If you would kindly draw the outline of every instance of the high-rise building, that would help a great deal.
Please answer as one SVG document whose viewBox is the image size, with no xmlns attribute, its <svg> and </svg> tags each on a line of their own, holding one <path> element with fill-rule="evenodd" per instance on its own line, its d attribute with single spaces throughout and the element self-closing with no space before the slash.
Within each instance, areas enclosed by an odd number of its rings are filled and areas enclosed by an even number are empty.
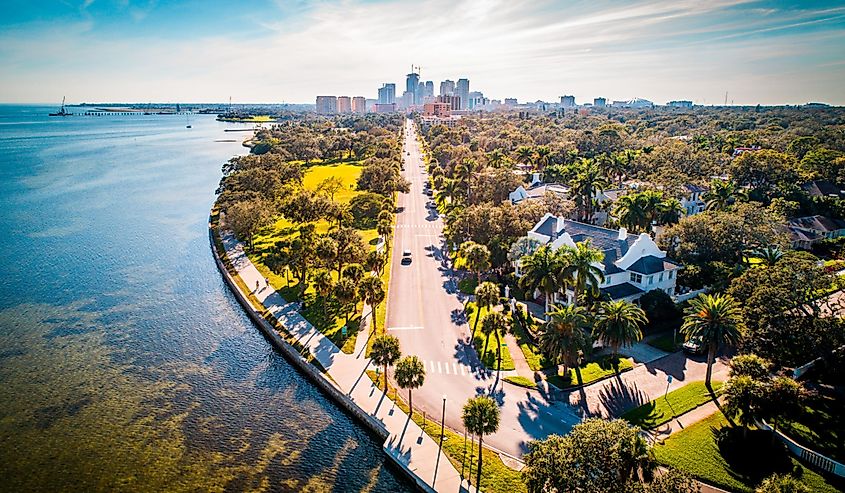
<svg viewBox="0 0 845 493">
<path fill-rule="evenodd" d="M 316 111 L 318 114 L 331 115 L 337 113 L 337 98 L 334 96 L 316 96 Z"/>
<path fill-rule="evenodd" d="M 433 81 L 425 81 L 425 86 L 424 99 L 428 99 L 429 100 L 433 99 L 434 95 L 434 85 Z"/>
<path fill-rule="evenodd" d="M 414 93 L 410 91 L 405 90 L 402 95 L 398 102 L 397 107 L 401 109 L 407 109 L 414 105 Z"/>
<path fill-rule="evenodd" d="M 423 82 L 419 82 L 417 88 L 417 90 L 415 94 L 415 104 L 422 104 L 423 102 L 426 90 L 425 85 Z"/>
<path fill-rule="evenodd" d="M 440 85 L 439 96 L 450 96 L 454 94 L 455 90 L 455 85 L 454 81 L 448 79 L 441 82 Z"/>
<path fill-rule="evenodd" d="M 366 98 L 361 96 L 357 96 L 352 98 L 351 105 L 351 109 L 353 113 L 366 113 Z"/>
<path fill-rule="evenodd" d="M 378 93 L 378 104 L 391 104 L 396 102 L 395 93 L 396 95 L 396 85 L 393 83 L 385 83 L 382 88 L 379 88 Z"/>
<path fill-rule="evenodd" d="M 462 106 L 460 97 L 455 95 L 441 95 L 436 98 L 434 102 L 442 103 L 446 103 L 450 105 L 450 110 L 455 111 L 460 110 Z"/>
<path fill-rule="evenodd" d="M 560 101 L 561 106 L 565 108 L 571 108 L 576 106 L 575 101 L 575 97 L 571 95 L 563 95 L 565 96 L 561 96 Z"/>
<path fill-rule="evenodd" d="M 351 103 L 351 98 L 348 96 L 339 96 L 337 99 L 337 112 L 341 114 L 350 113 L 352 112 Z"/>
<path fill-rule="evenodd" d="M 518 100 L 515 98 L 505 98 L 504 100 L 504 104 L 507 106 L 517 106 L 518 104 Z"/>
<path fill-rule="evenodd" d="M 602 97 L 597 97 L 599 98 L 594 98 L 593 106 L 597 107 L 605 107 L 606 105 L 606 98 Z"/>
<path fill-rule="evenodd" d="M 482 106 L 486 104 L 487 100 L 481 92 L 477 91 L 473 91 L 468 94 L 468 101 L 467 105 L 466 105 L 468 109 L 474 109 L 478 106 Z"/>
<path fill-rule="evenodd" d="M 413 100 L 415 103 L 417 99 L 417 94 L 419 90 L 419 74 L 413 72 L 406 75 L 406 91 L 412 94 Z"/>
<path fill-rule="evenodd" d="M 469 80 L 464 78 L 457 80 L 456 89 L 456 95 L 460 97 L 461 103 L 461 109 L 468 109 L 469 91 Z"/>
</svg>

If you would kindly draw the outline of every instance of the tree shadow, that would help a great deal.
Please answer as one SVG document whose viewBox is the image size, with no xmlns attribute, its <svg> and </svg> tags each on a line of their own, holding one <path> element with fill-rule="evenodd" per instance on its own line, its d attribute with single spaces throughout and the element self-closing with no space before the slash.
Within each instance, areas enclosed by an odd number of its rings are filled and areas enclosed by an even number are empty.
<svg viewBox="0 0 845 493">
<path fill-rule="evenodd" d="M 642 405 L 650 401 L 647 395 L 639 389 L 636 383 L 626 384 L 623 380 L 616 378 L 609 384 L 600 389 L 598 399 L 604 409 L 606 409 L 611 416 L 618 416 L 628 410 Z"/>
</svg>

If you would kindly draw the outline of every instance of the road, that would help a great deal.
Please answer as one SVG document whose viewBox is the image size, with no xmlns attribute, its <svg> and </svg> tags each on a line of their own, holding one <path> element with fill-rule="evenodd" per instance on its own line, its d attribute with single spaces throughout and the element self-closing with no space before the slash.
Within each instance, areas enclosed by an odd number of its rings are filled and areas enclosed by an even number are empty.
<svg viewBox="0 0 845 493">
<path fill-rule="evenodd" d="M 414 405 L 439 422 L 441 418 L 444 396 L 446 400 L 445 424 L 452 429 L 462 431 L 461 410 L 467 399 L 478 394 L 490 394 L 501 406 L 501 421 L 499 431 L 485 440 L 485 444 L 518 458 L 526 452 L 528 441 L 542 438 L 552 433 L 565 434 L 580 418 L 564 400 L 555 403 L 539 392 L 504 383 L 479 363 L 475 352 L 469 345 L 470 335 L 456 281 L 443 250 L 442 222 L 434 208 L 427 205 L 433 200 L 424 194 L 425 174 L 421 149 L 416 139 L 417 134 L 411 121 L 407 119 L 404 146 L 404 175 L 411 183 L 410 194 L 399 194 L 397 221 L 393 242 L 393 261 L 387 303 L 387 331 L 399 338 L 403 353 L 417 355 L 426 365 L 426 377 L 424 385 L 414 392 Z M 403 265 L 402 260 L 404 250 L 411 251 L 411 262 Z"/>
</svg>

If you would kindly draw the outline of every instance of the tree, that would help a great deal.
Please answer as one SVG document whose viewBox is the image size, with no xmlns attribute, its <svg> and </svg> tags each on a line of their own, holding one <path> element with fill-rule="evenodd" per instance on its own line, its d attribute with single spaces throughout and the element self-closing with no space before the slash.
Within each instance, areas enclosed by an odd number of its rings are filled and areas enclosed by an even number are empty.
<svg viewBox="0 0 845 493">
<path fill-rule="evenodd" d="M 646 212 L 643 208 L 643 204 L 638 193 L 631 193 L 621 197 L 616 201 L 615 208 L 615 212 L 620 224 L 632 232 L 635 233 L 647 230 L 648 226 L 648 218 Z"/>
<path fill-rule="evenodd" d="M 707 359 L 707 369 L 705 381 L 707 388 L 712 390 L 711 382 L 712 368 L 716 353 L 721 344 L 736 344 L 740 336 L 740 310 L 738 305 L 732 297 L 719 294 L 714 295 L 702 294 L 690 301 L 681 330 L 688 340 L 692 338 L 701 338 L 702 342 L 708 348 Z"/>
<path fill-rule="evenodd" d="M 372 362 L 378 366 L 383 366 L 384 370 L 384 392 L 387 393 L 387 377 L 388 367 L 397 363 L 401 356 L 400 344 L 398 338 L 389 334 L 384 334 L 375 337 L 372 344 L 370 355 Z"/>
<path fill-rule="evenodd" d="M 737 376 L 728 380 L 723 389 L 724 402 L 723 411 L 727 417 L 738 420 L 744 428 L 743 432 L 746 433 L 748 428 L 754 424 L 756 419 L 762 417 L 762 409 L 765 389 L 763 383 L 748 376 Z"/>
<path fill-rule="evenodd" d="M 752 193 L 766 201 L 770 200 L 777 187 L 796 183 L 798 179 L 798 163 L 793 156 L 768 149 L 743 153 L 733 160 L 730 166 L 729 173 L 734 180 L 741 186 L 748 186 L 752 188 Z"/>
<path fill-rule="evenodd" d="M 566 265 L 562 272 L 565 279 L 572 279 L 574 290 L 574 303 L 578 304 L 579 300 L 588 293 L 597 296 L 599 291 L 599 286 L 604 280 L 604 272 L 600 266 L 604 259 L 604 252 L 591 246 L 591 241 L 588 239 L 582 242 L 577 243 L 575 249 L 565 249 Z"/>
<path fill-rule="evenodd" d="M 465 429 L 473 435 L 477 435 L 479 440 L 478 451 L 478 469 L 476 479 L 476 488 L 480 490 L 482 468 L 483 448 L 483 436 L 494 433 L 498 430 L 500 419 L 500 411 L 494 400 L 487 396 L 481 395 L 468 400 L 464 406 L 462 412 L 462 419 Z"/>
<path fill-rule="evenodd" d="M 489 282 L 483 282 L 475 288 L 475 294 L 477 314 L 475 322 L 473 326 L 473 335 L 477 328 L 480 316 L 483 309 L 489 309 L 498 304 L 499 298 L 499 288 L 495 283 Z"/>
<path fill-rule="evenodd" d="M 394 376 L 399 387 L 408 390 L 410 413 L 413 415 L 412 390 L 422 386 L 425 379 L 425 367 L 422 361 L 416 355 L 411 355 L 401 359 L 396 365 Z"/>
<path fill-rule="evenodd" d="M 782 420 L 798 416 L 801 412 L 803 408 L 803 404 L 808 394 L 802 384 L 789 377 L 783 376 L 777 376 L 771 380 L 765 389 L 763 397 L 762 417 L 770 419 L 775 429 Z"/>
<path fill-rule="evenodd" d="M 234 203 L 227 208 L 225 216 L 225 225 L 233 231 L 237 237 L 247 242 L 248 247 L 251 251 L 254 247 L 253 239 L 256 233 L 263 227 L 267 225 L 272 217 L 268 203 L 260 199 L 251 200 Z"/>
<path fill-rule="evenodd" d="M 365 261 L 366 267 L 380 276 L 386 263 L 387 258 L 386 254 L 376 250 L 371 250 L 367 255 L 366 262 Z"/>
<path fill-rule="evenodd" d="M 501 344 L 500 333 L 508 331 L 508 323 L 506 318 L 502 313 L 496 312 L 490 312 L 485 317 L 482 323 L 482 332 L 485 336 L 484 354 L 486 354 L 487 348 L 487 342 L 490 336 L 491 335 L 495 334 L 497 345 L 497 371 L 501 370 Z"/>
<path fill-rule="evenodd" d="M 657 476 L 645 488 L 645 493 L 700 493 L 700 486 L 693 476 L 688 473 L 672 468 L 670 468 L 663 473 Z"/>
<path fill-rule="evenodd" d="M 783 256 L 783 251 L 778 246 L 769 245 L 751 250 L 750 255 L 755 258 L 759 259 L 767 266 L 774 266 Z"/>
<path fill-rule="evenodd" d="M 559 308 L 553 306 L 553 311 L 549 313 L 549 320 L 544 326 L 540 334 L 540 349 L 557 364 L 562 364 L 564 368 L 564 375 L 568 375 L 568 367 L 574 367 L 579 385 L 582 381 L 579 367 L 582 357 L 592 348 L 592 341 L 584 329 L 589 326 L 588 312 L 582 307 L 571 305 L 567 305 Z"/>
<path fill-rule="evenodd" d="M 730 377 L 747 376 L 756 380 L 767 380 L 770 376 L 771 362 L 754 354 L 744 354 L 735 356 L 730 363 Z"/>
<path fill-rule="evenodd" d="M 334 290 L 335 296 L 344 308 L 345 318 L 345 325 L 349 325 L 349 320 L 350 306 L 357 304 L 358 295 L 355 283 L 354 281 L 348 278 L 341 277 L 335 285 Z"/>
<path fill-rule="evenodd" d="M 490 253 L 486 246 L 478 244 L 469 240 L 460 245 L 459 254 L 468 270 L 475 273 L 477 277 L 477 282 L 481 283 L 481 273 L 490 268 Z"/>
<path fill-rule="evenodd" d="M 705 201 L 707 210 L 713 210 L 724 211 L 729 209 L 740 196 L 735 182 L 722 180 L 717 178 L 711 181 L 709 190 L 705 193 L 703 197 Z"/>
<path fill-rule="evenodd" d="M 642 309 L 630 302 L 623 300 L 609 301 L 600 303 L 595 323 L 593 327 L 593 338 L 601 340 L 612 347 L 614 356 L 618 358 L 619 348 L 630 346 L 640 341 L 643 336 L 641 328 L 647 321 L 645 313 Z"/>
<path fill-rule="evenodd" d="M 365 273 L 365 271 L 362 265 L 357 263 L 352 263 L 345 266 L 342 270 L 341 277 L 349 279 L 356 283 L 362 279 Z"/>
<path fill-rule="evenodd" d="M 325 300 L 325 299 L 333 289 L 333 281 L 331 273 L 324 269 L 320 269 L 314 274 L 313 283 L 315 290 L 319 296 Z"/>
<path fill-rule="evenodd" d="M 755 493 L 810 493 L 811 489 L 798 479 L 790 475 L 775 474 L 763 480 L 759 486 L 755 489 Z"/>
<path fill-rule="evenodd" d="M 581 159 L 578 164 L 578 170 L 574 179 L 570 181 L 570 185 L 579 213 L 579 220 L 583 222 L 590 222 L 593 214 L 593 200 L 597 192 L 603 190 L 607 187 L 608 183 L 598 165 L 592 159 Z"/>
<path fill-rule="evenodd" d="M 639 429 L 620 419 L 610 420 L 590 418 L 574 426 L 567 436 L 551 435 L 542 441 L 530 441 L 522 475 L 529 493 L 566 492 L 593 493 L 626 493 L 632 490 L 638 482 L 638 472 L 649 473 L 653 468 L 653 458 L 647 443 L 639 433 Z"/>
<path fill-rule="evenodd" d="M 384 300 L 386 295 L 384 289 L 382 280 L 378 277 L 372 276 L 365 276 L 360 282 L 358 287 L 360 298 L 371 307 L 372 325 L 372 330 L 375 334 L 376 326 L 376 316 L 377 306 Z"/>
<path fill-rule="evenodd" d="M 545 310 L 549 312 L 553 294 L 565 286 L 565 282 L 561 272 L 566 265 L 561 255 L 553 250 L 547 245 L 542 245 L 532 254 L 523 256 L 520 260 L 519 266 L 522 276 L 518 281 L 520 286 L 532 293 L 536 291 L 543 292 L 545 299 Z"/>
</svg>

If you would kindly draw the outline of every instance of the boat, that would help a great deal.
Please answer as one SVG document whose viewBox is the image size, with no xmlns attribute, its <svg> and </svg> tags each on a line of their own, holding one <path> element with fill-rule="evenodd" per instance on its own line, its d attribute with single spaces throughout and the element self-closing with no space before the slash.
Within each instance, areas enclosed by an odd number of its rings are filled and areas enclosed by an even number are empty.
<svg viewBox="0 0 845 493">
<path fill-rule="evenodd" d="M 49 113 L 49 116 L 70 116 L 73 114 L 65 110 L 65 97 L 63 97 L 62 103 L 61 107 L 59 111 L 55 113 Z"/>
</svg>

